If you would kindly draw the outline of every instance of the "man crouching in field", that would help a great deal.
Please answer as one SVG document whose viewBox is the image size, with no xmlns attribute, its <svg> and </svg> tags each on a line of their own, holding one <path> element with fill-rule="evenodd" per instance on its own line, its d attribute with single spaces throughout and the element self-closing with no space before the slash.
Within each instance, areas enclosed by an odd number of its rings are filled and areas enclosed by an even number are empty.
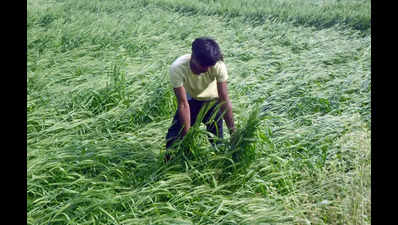
<svg viewBox="0 0 398 225">
<path fill-rule="evenodd" d="M 223 56 L 219 47 L 215 40 L 206 37 L 202 37 L 194 40 L 192 44 L 192 54 L 188 54 L 181 56 L 174 61 L 170 68 L 170 78 L 178 103 L 178 108 L 171 125 L 166 136 L 166 151 L 170 148 L 175 141 L 185 136 L 190 128 L 195 122 L 200 109 L 207 104 L 214 100 L 218 102 L 205 114 L 202 122 L 206 123 L 207 130 L 219 138 L 223 138 L 223 125 L 222 114 L 231 135 L 235 131 L 234 120 L 230 101 L 227 89 L 227 81 L 228 75 L 226 67 L 223 61 Z M 165 162 L 170 161 L 170 155 L 166 152 Z M 221 102 L 221 111 L 214 110 Z M 210 120 L 214 113 L 216 113 L 213 121 Z M 213 145 L 213 140 L 209 140 Z"/>
</svg>

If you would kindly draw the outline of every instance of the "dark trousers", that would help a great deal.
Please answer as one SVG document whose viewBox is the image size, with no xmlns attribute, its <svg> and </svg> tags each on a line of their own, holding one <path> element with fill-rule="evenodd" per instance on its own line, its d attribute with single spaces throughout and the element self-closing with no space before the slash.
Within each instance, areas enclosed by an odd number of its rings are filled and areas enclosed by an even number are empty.
<svg viewBox="0 0 398 225">
<path fill-rule="evenodd" d="M 220 110 L 216 110 L 218 102 L 213 105 L 205 115 L 202 121 L 206 126 L 207 130 L 219 138 L 223 138 L 223 123 L 222 114 Z M 166 137 L 166 149 L 168 149 L 176 140 L 181 139 L 182 124 L 179 120 L 178 109 L 174 116 L 173 121 L 171 126 L 168 130 Z M 188 100 L 189 105 L 190 109 L 190 113 L 191 127 L 195 123 L 199 112 L 200 112 L 201 108 L 205 106 L 211 102 L 209 101 L 200 101 L 193 99 Z M 213 139 L 209 137 L 210 144 L 215 144 Z M 214 112 L 216 114 L 213 119 Z"/>
</svg>

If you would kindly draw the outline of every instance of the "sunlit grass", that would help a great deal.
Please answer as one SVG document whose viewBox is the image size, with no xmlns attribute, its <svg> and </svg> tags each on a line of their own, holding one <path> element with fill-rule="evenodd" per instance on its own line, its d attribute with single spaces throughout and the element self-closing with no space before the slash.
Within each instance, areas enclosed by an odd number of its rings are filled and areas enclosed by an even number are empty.
<svg viewBox="0 0 398 225">
<path fill-rule="evenodd" d="M 370 224 L 370 36 L 353 24 L 342 23 L 337 19 L 327 26 L 315 25 L 311 20 L 291 23 L 289 18 L 277 20 L 261 20 L 250 16 L 250 8 L 234 13 L 237 4 L 220 5 L 204 10 L 202 3 L 181 3 L 177 1 L 28 1 L 27 34 L 27 115 L 27 224 L 340 224 Z M 203 125 L 194 126 L 173 153 L 175 158 L 166 165 L 163 161 L 165 150 L 165 136 L 176 109 L 176 100 L 168 79 L 169 65 L 179 56 L 190 52 L 190 45 L 193 39 L 205 35 L 213 36 L 220 44 L 230 76 L 228 86 L 238 132 L 231 136 L 225 131 L 225 138 L 220 145 L 213 147 L 209 142 Z M 297 17 L 304 11 L 319 21 L 332 14 L 310 14 L 321 1 L 314 1 L 314 8 L 298 9 Z M 275 9 L 258 7 L 258 12 L 270 10 L 275 14 L 282 13 Z M 334 9 L 337 14 L 344 16 L 347 12 Z M 333 1 L 333 4 L 345 5 L 344 1 Z M 356 4 L 362 1 L 352 1 L 348 5 Z M 185 154 L 188 147 L 190 154 Z"/>
</svg>

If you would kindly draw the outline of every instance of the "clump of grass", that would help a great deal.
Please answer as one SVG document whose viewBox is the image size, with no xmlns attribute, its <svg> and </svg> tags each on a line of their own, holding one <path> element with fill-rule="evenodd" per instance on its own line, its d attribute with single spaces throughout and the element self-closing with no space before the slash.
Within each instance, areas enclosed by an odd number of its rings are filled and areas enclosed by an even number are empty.
<svg viewBox="0 0 398 225">
<path fill-rule="evenodd" d="M 143 87 L 144 91 L 145 98 L 145 102 L 143 102 L 139 105 L 133 105 L 128 109 L 128 114 L 132 120 L 131 122 L 133 126 L 140 126 L 154 121 L 158 121 L 160 117 L 163 118 L 171 113 L 176 107 L 176 102 L 174 98 L 174 94 L 173 89 L 169 88 L 168 81 L 166 78 L 166 74 L 162 73 L 161 76 L 158 76 L 154 73 L 152 73 L 147 84 Z"/>
<path fill-rule="evenodd" d="M 263 118 L 260 114 L 260 109 L 261 108 L 257 107 L 249 113 L 249 117 L 243 122 L 244 124 L 236 130 L 236 132 L 232 134 L 227 152 L 232 153 L 232 157 L 234 161 L 242 163 L 246 167 L 250 166 L 250 163 L 255 160 L 256 152 L 256 147 L 252 144 L 256 143 L 256 132 L 258 129 L 259 125 Z"/>
<path fill-rule="evenodd" d="M 231 1 L 182 2 L 177 0 L 163 1 L 108 1 L 88 0 L 54 1 L 28 1 L 27 101 L 27 224 L 284 224 L 370 224 L 370 35 L 339 25 L 344 17 L 350 26 L 357 22 L 348 18 L 365 13 L 362 9 L 351 14 L 351 6 L 362 1 L 338 1 L 347 8 L 327 8 L 329 13 L 311 13 L 323 5 L 306 8 L 304 4 L 323 3 L 333 5 L 337 2 L 308 2 L 295 8 L 291 1 L 252 1 L 258 3 Z M 169 65 L 180 55 L 189 53 L 190 44 L 195 37 L 203 35 L 203 29 L 221 44 L 230 76 L 228 83 L 237 129 L 236 135 L 228 136 L 214 147 L 207 140 L 209 134 L 199 126 L 194 126 L 175 154 L 175 162 L 163 164 L 164 138 L 176 108 L 175 96 L 167 80 Z M 261 19 L 268 10 L 275 20 Z M 265 112 L 256 112 L 254 105 L 269 109 Z M 317 29 L 301 25 L 313 23 Z M 293 18 L 301 20 L 294 24 Z M 286 13 L 293 9 L 296 13 Z"/>
<path fill-rule="evenodd" d="M 210 148 L 206 145 L 208 145 L 207 138 L 214 138 L 216 143 L 220 141 L 212 134 L 206 131 L 200 127 L 203 120 L 206 114 L 210 109 L 210 108 L 216 104 L 216 101 L 212 101 L 205 105 L 200 111 L 197 116 L 195 123 L 191 127 L 186 135 L 182 139 L 175 141 L 171 149 L 175 149 L 170 152 L 173 158 L 184 159 L 184 160 L 188 159 L 192 159 L 196 161 L 202 161 L 207 159 Z M 221 110 L 218 106 L 215 112 Z"/>
<path fill-rule="evenodd" d="M 196 171 L 201 180 L 202 178 L 206 184 L 213 184 L 215 179 L 219 182 L 225 182 L 228 180 L 234 180 L 234 177 L 245 174 L 252 163 L 256 160 L 259 153 L 256 144 L 259 140 L 257 134 L 259 128 L 259 124 L 264 120 L 264 114 L 260 114 L 260 108 L 256 107 L 249 113 L 247 118 L 242 117 L 243 122 L 238 124 L 235 132 L 229 138 L 223 139 L 219 139 L 212 134 L 200 128 L 200 124 L 205 114 L 212 104 L 208 104 L 209 107 L 204 107 L 199 114 L 196 123 L 190 129 L 186 136 L 182 139 L 175 142 L 174 147 L 168 152 L 172 159 L 169 163 L 181 163 L 182 168 L 185 166 L 186 171 Z M 207 138 L 214 138 L 214 145 L 210 145 Z M 239 186 L 238 182 L 235 186 Z"/>
<path fill-rule="evenodd" d="M 129 104 L 130 99 L 126 92 L 126 75 L 124 72 L 120 71 L 120 67 L 114 64 L 111 69 L 107 73 L 108 81 L 106 82 L 106 86 L 98 90 L 92 89 L 85 91 L 81 92 L 73 93 L 71 97 L 72 98 L 71 107 L 76 106 L 81 107 L 85 110 L 90 111 L 95 115 L 97 115 L 107 111 L 120 104 Z"/>
</svg>

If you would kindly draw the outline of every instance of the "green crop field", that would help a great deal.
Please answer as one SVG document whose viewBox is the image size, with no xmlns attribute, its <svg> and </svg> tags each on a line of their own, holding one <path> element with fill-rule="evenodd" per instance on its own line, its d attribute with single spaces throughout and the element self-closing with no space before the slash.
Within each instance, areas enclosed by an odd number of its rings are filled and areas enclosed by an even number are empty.
<svg viewBox="0 0 398 225">
<path fill-rule="evenodd" d="M 371 54 L 370 0 L 194 0 L 27 0 L 27 220 L 28 224 L 222 224 L 345 224 L 370 224 L 371 216 L 370 188 Z M 176 99 L 169 80 L 169 66 L 179 56 L 190 53 L 192 40 L 201 36 L 212 36 L 220 45 L 229 74 L 228 85 L 237 131 L 232 137 L 226 131 L 224 141 L 216 148 L 210 145 L 203 125 L 195 125 L 174 152 L 174 160 L 164 164 L 165 136 L 177 107 Z M 188 146 L 193 154 L 186 156 L 181 150 Z"/>
</svg>

